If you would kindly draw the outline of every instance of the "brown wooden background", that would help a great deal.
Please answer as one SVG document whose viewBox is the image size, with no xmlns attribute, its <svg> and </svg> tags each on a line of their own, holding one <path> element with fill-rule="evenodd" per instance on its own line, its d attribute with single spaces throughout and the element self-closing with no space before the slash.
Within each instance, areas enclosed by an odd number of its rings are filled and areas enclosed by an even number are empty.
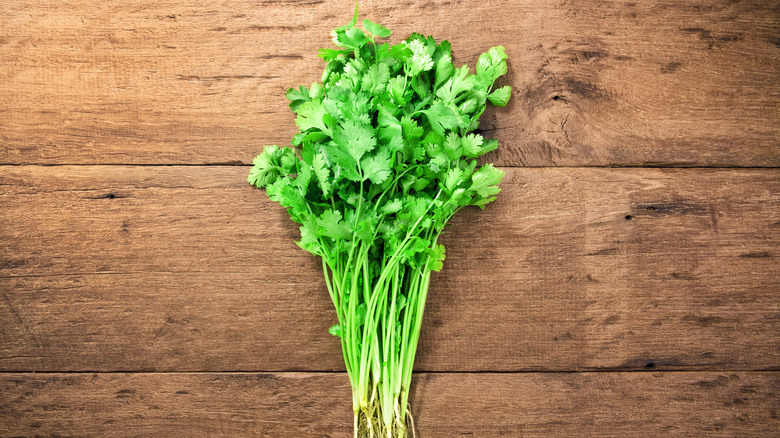
<svg viewBox="0 0 780 438">
<path fill-rule="evenodd" d="M 413 402 L 420 437 L 482 436 L 779 436 L 780 424 L 780 45 L 780 2 L 668 0 L 647 2 L 554 0 L 476 1 L 361 1 L 362 16 L 389 26 L 396 41 L 414 30 L 452 41 L 457 63 L 473 63 L 490 45 L 506 45 L 513 96 L 508 108 L 487 110 L 481 129 L 502 144 L 489 158 L 508 171 L 501 198 L 484 212 L 466 211 L 455 219 L 444 240 L 449 252 L 444 271 L 434 276 L 418 357 Z M 351 430 L 351 400 L 337 340 L 326 333 L 334 318 L 316 260 L 294 246 L 297 231 L 283 210 L 246 184 L 247 165 L 265 144 L 286 144 L 297 130 L 283 94 L 288 87 L 315 82 L 323 68 L 315 50 L 329 45 L 329 30 L 350 20 L 351 2 L 273 0 L 77 1 L 43 2 L 9 0 L 0 4 L 0 429 L 2 436 L 348 436 Z"/>
</svg>

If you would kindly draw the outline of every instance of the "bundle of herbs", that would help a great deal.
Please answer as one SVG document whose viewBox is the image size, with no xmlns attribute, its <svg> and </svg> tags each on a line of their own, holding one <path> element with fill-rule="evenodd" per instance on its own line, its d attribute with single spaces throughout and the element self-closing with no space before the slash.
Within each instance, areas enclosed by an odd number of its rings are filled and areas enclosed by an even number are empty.
<svg viewBox="0 0 780 438">
<path fill-rule="evenodd" d="M 498 147 L 498 140 L 487 140 L 474 131 L 487 104 L 506 106 L 511 90 L 509 86 L 494 88 L 494 82 L 507 71 L 505 48 L 493 47 L 477 59 L 476 74 L 470 74 L 468 66 L 453 67 L 450 44 L 415 33 L 396 45 L 376 41 L 391 36 L 389 29 L 365 19 L 357 28 L 357 7 L 351 23 L 333 30 L 333 41 L 338 48 L 320 50 L 320 56 L 327 62 L 320 82 L 286 92 L 301 131 L 291 139 L 294 148 L 269 146 L 255 159 L 247 181 L 265 190 L 270 198 L 287 209 L 293 221 L 301 225 L 299 247 L 321 258 L 324 278 L 339 321 L 329 332 L 339 337 L 352 390 L 355 437 L 406 437 L 412 424 L 408 400 L 413 366 L 432 272 L 441 270 L 446 249 L 437 242 L 448 221 L 464 206 L 484 206 L 494 200 L 504 173 L 490 164 L 478 167 L 476 158 Z"/>
</svg>

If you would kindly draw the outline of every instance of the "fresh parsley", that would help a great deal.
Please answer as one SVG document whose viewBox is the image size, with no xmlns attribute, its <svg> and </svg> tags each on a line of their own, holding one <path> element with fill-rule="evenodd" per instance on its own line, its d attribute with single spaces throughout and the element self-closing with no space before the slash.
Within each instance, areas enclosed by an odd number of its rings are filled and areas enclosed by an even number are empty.
<svg viewBox="0 0 780 438">
<path fill-rule="evenodd" d="M 352 389 L 356 436 L 407 436 L 409 388 L 431 273 L 441 269 L 446 250 L 437 241 L 449 219 L 465 206 L 483 207 L 496 198 L 504 172 L 488 164 L 478 167 L 476 158 L 498 147 L 498 142 L 473 133 L 488 102 L 499 107 L 506 105 L 512 91 L 509 86 L 494 88 L 494 82 L 507 71 L 505 48 L 493 47 L 479 57 L 474 75 L 467 66 L 453 67 L 450 44 L 415 33 L 396 45 L 378 41 L 391 36 L 390 30 L 366 19 L 357 27 L 357 6 L 352 22 L 331 32 L 336 49 L 322 49 L 319 54 L 327 62 L 320 82 L 286 92 L 300 132 L 291 139 L 294 148 L 269 146 L 255 160 L 247 181 L 265 190 L 270 198 L 287 209 L 293 221 L 301 224 L 299 247 L 322 258 L 323 274 L 339 322 L 328 331 L 340 340 Z"/>
</svg>

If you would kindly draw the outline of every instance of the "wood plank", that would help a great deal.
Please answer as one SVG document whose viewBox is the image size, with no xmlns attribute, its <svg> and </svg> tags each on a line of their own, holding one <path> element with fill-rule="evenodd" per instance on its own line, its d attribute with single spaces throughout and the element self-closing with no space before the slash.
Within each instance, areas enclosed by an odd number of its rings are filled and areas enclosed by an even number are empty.
<svg viewBox="0 0 780 438">
<path fill-rule="evenodd" d="M 484 211 L 468 210 L 456 217 L 444 237 L 448 255 L 443 272 L 434 275 L 417 365 L 419 370 L 482 371 L 617 369 L 777 369 L 780 359 L 780 279 L 777 274 L 780 234 L 780 178 L 776 169 L 536 169 L 509 169 L 500 199 Z M 225 371 L 323 371 L 344 369 L 338 342 L 326 332 L 335 319 L 321 276 L 321 264 L 293 243 L 298 230 L 283 210 L 244 182 L 246 167 L 21 166 L 4 168 L 0 180 L 0 239 L 0 292 L 0 369 L 8 371 L 112 371 L 116 370 Z"/>
<path fill-rule="evenodd" d="M 483 118 L 483 130 L 501 140 L 502 148 L 490 157 L 502 166 L 617 165 L 730 166 L 780 166 L 780 55 L 780 10 L 777 2 L 668 0 L 654 2 L 529 0 L 459 1 L 438 0 L 422 2 L 362 2 L 363 15 L 395 29 L 394 43 L 414 30 L 452 41 L 456 62 L 473 64 L 477 56 L 492 45 L 504 44 L 510 56 L 510 72 L 504 82 L 513 86 L 515 96 L 508 108 L 488 111 Z M 29 1 L 4 2 L 0 14 L 0 163 L 102 163 L 106 164 L 250 162 L 264 144 L 287 144 L 297 129 L 282 94 L 287 88 L 316 81 L 323 67 L 315 51 L 330 44 L 329 30 L 348 21 L 352 7 L 350 2 L 329 2 L 177 0 L 161 3 L 109 0 L 98 3 L 73 0 L 54 4 Z"/>
<path fill-rule="evenodd" d="M 643 372 L 633 373 L 427 374 L 416 375 L 412 403 L 419 437 L 492 436 L 770 436 L 780 428 L 780 375 L 776 372 L 763 373 L 751 372 L 723 373 L 714 372 Z M 351 399 L 347 377 L 342 374 L 285 373 L 279 374 L 145 374 L 4 374 L 0 374 L 0 432 L 6 435 L 125 436 L 207 436 L 346 437 L 351 435 Z"/>
</svg>

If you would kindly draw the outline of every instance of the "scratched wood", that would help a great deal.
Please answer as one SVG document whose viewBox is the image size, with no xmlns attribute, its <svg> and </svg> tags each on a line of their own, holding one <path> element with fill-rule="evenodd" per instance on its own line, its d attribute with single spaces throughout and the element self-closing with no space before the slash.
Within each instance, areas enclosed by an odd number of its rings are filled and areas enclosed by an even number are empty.
<svg viewBox="0 0 780 438">
<path fill-rule="evenodd" d="M 491 45 L 504 44 L 511 59 L 504 82 L 514 89 L 510 106 L 485 112 L 481 130 L 502 142 L 489 159 L 509 170 L 501 198 L 485 211 L 465 210 L 446 233 L 446 269 L 434 276 L 418 356 L 412 400 L 419 436 L 774 436 L 780 428 L 780 280 L 776 261 L 780 250 L 780 20 L 780 2 L 775 1 L 471 0 L 361 1 L 361 15 L 394 29 L 393 43 L 416 30 L 452 42 L 456 64 L 473 62 Z M 293 244 L 298 232 L 283 210 L 244 183 L 248 164 L 264 144 L 287 144 L 297 129 L 283 95 L 286 88 L 316 81 L 323 67 L 315 51 L 330 44 L 329 31 L 351 17 L 351 3 L 309 0 L 34 2 L 0 2 L 0 415 L 1 436 L 350 436 L 350 396 L 337 339 L 326 333 L 335 318 L 322 283 L 320 264 Z M 656 167 L 720 167 L 728 169 L 660 169 Z"/>
<path fill-rule="evenodd" d="M 491 45 L 504 44 L 510 57 L 510 72 L 503 82 L 513 86 L 514 98 L 506 109 L 489 110 L 483 117 L 483 130 L 501 140 L 502 148 L 490 157 L 502 166 L 615 165 L 664 166 L 780 166 L 780 7 L 777 2 L 673 0 L 649 2 L 552 0 L 434 1 L 362 1 L 363 16 L 385 24 L 396 31 L 395 43 L 414 30 L 452 41 L 456 62 L 472 64 Z M 195 163 L 248 163 L 264 144 L 287 144 L 296 129 L 282 93 L 288 88 L 317 81 L 323 68 L 315 50 L 329 45 L 329 30 L 348 21 L 352 2 L 299 1 L 217 1 L 213 0 L 152 2 L 107 0 L 99 2 L 75 1 L 50 2 L 8 1 L 0 9 L 0 163 Z"/>
<path fill-rule="evenodd" d="M 498 437 L 547 436 L 772 436 L 780 427 L 780 372 L 728 372 L 652 373 L 419 374 L 415 377 L 412 400 L 418 436 L 424 437 L 483 436 Z M 168 374 L 9 374 L 0 374 L 0 388 L 6 399 L 0 405 L 0 433 L 9 436 L 34 434 L 40 436 L 211 436 L 346 437 L 351 435 L 351 396 L 346 375 L 309 373 L 253 374 L 234 373 Z"/>
<path fill-rule="evenodd" d="M 500 199 L 484 211 L 468 210 L 456 217 L 444 237 L 448 255 L 443 272 L 434 275 L 421 342 L 418 369 L 425 371 L 510 371 L 608 369 L 778 369 L 780 365 L 780 279 L 777 274 L 780 228 L 780 180 L 777 169 L 683 169 L 509 168 Z M 0 252 L 0 369 L 8 371 L 104 371 L 125 370 L 216 371 L 343 370 L 338 340 L 326 332 L 336 319 L 323 284 L 320 262 L 294 245 L 298 230 L 282 209 L 245 183 L 246 167 L 21 166 L 5 168 L 0 180 L 0 235 L 5 239 Z"/>
</svg>

